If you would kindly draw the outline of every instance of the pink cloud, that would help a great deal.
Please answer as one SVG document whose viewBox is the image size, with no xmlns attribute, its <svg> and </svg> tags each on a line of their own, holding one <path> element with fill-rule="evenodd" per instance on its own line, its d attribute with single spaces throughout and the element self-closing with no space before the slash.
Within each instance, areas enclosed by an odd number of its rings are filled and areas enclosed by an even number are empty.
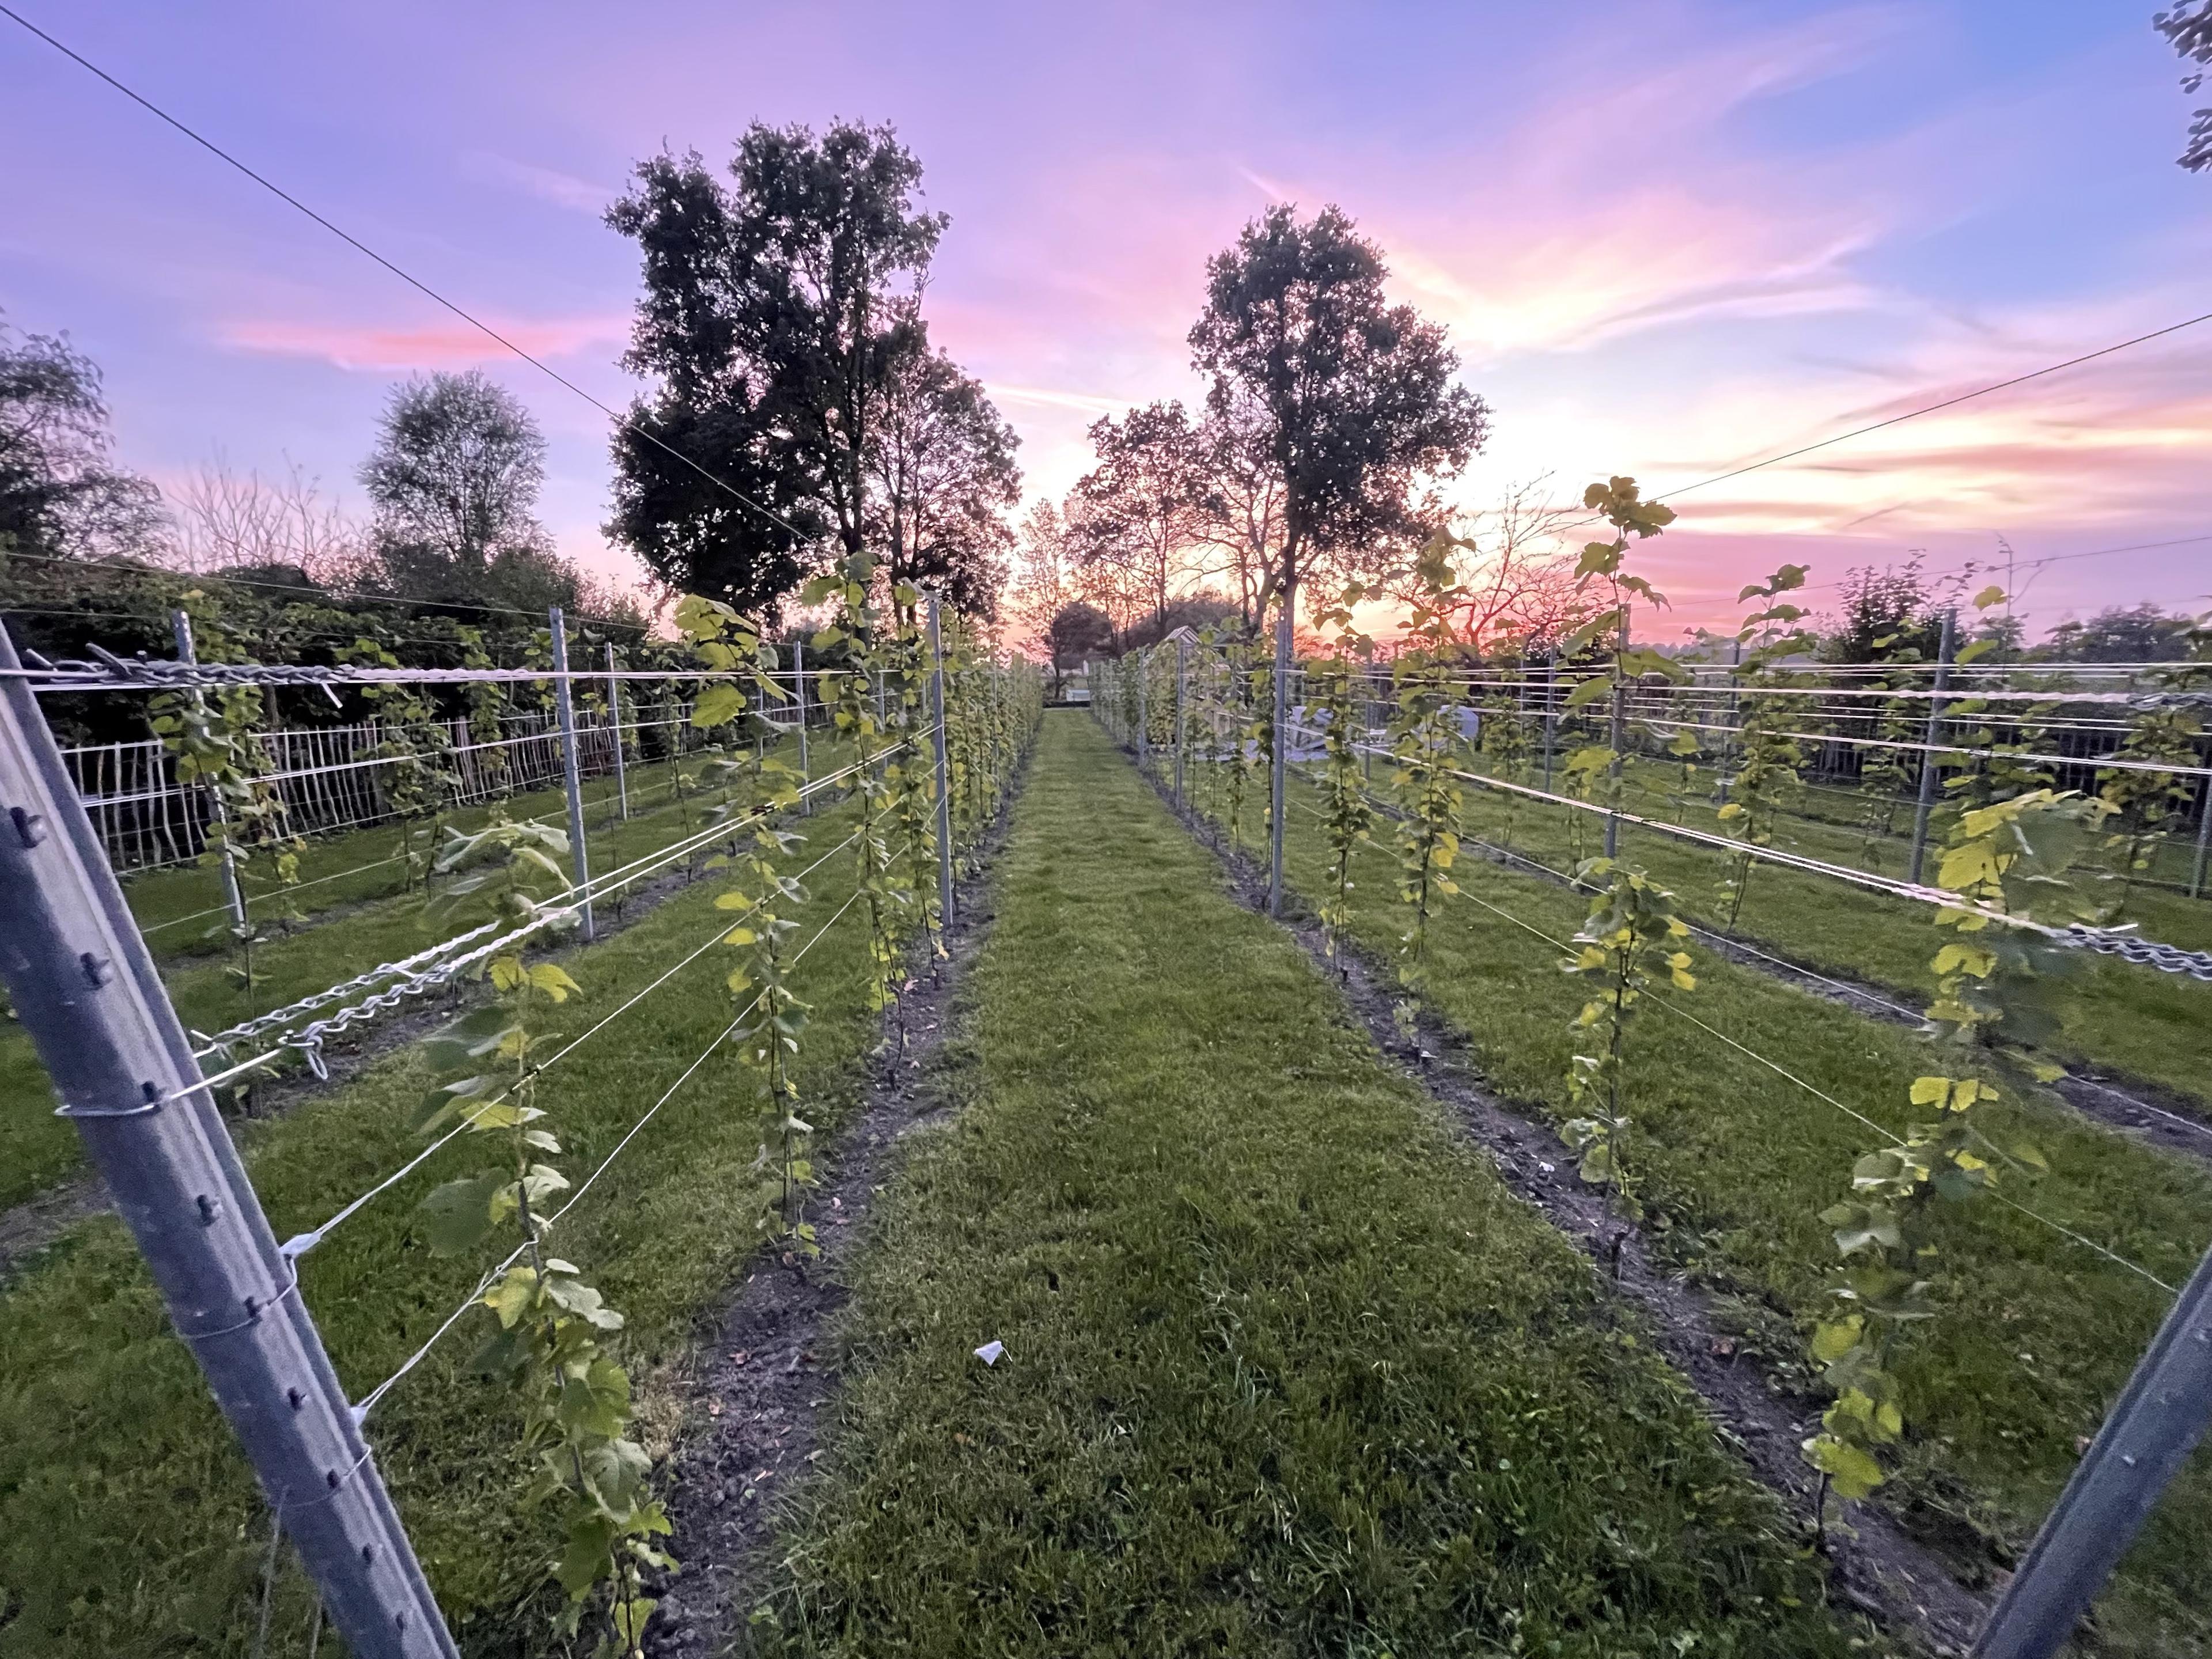
<svg viewBox="0 0 2212 1659">
<path fill-rule="evenodd" d="M 401 369 L 458 369 L 489 362 L 513 361 L 514 354 L 485 334 L 458 320 L 413 328 L 383 328 L 356 325 L 250 319 L 221 324 L 217 335 L 223 343 L 250 351 L 321 359 L 343 368 L 381 371 Z M 628 337 L 631 319 L 627 313 L 609 313 L 564 319 L 519 320 L 490 316 L 486 321 L 506 338 L 537 357 L 556 357 L 620 343 Z"/>
</svg>

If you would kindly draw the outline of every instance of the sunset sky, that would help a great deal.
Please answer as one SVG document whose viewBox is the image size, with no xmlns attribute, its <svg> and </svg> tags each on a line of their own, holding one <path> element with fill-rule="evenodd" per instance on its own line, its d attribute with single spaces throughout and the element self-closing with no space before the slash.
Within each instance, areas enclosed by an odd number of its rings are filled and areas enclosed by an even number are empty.
<svg viewBox="0 0 2212 1659">
<path fill-rule="evenodd" d="M 2191 105 L 2142 3 L 1524 3 L 1152 6 L 416 4 L 352 7 L 10 0 L 42 25 L 430 283 L 495 321 L 611 404 L 633 391 L 617 365 L 637 278 L 631 248 L 598 218 L 638 156 L 694 147 L 719 163 L 747 121 L 890 121 L 924 162 L 928 204 L 951 215 L 927 301 L 935 337 L 985 381 L 1019 433 L 1030 494 L 1060 494 L 1085 470 L 1084 426 L 1133 403 L 1199 392 L 1184 348 L 1206 259 L 1270 200 L 1339 204 L 1386 248 L 1399 294 L 1447 324 L 1497 433 L 1459 493 L 1477 507 L 1511 480 L 1551 474 L 1563 495 L 1614 471 L 1661 490 L 2212 309 L 2212 179 L 2174 167 Z M 389 383 L 411 370 L 482 365 L 530 403 L 553 444 L 545 514 L 566 550 L 605 568 L 606 422 L 4 20 L 0 23 L 0 310 L 17 331 L 64 331 L 105 366 L 125 459 L 168 482 L 216 453 L 268 472 L 295 459 L 360 505 L 353 475 Z M 2212 322 L 2114 357 L 1685 497 L 1646 567 L 1676 604 L 1662 630 L 1727 618 L 1736 586 L 1786 561 L 1811 562 L 1814 584 L 1923 548 L 1933 568 L 1996 558 L 2000 536 L 2025 560 L 2212 534 Z M 2038 627 L 2112 603 L 2189 604 L 2212 591 L 2212 541 L 2052 563 L 2025 592 Z"/>
</svg>

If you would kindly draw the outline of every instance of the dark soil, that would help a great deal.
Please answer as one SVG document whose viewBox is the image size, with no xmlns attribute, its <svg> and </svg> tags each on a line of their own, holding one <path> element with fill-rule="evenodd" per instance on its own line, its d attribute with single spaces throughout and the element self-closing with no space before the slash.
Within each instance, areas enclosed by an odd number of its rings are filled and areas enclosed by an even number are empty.
<svg viewBox="0 0 2212 1659">
<path fill-rule="evenodd" d="M 1488 1153 L 1506 1186 L 1582 1249 L 1615 1286 L 1621 1312 L 1649 1336 L 1702 1397 L 1719 1433 L 1814 1536 L 1820 1481 L 1801 1456 L 1801 1443 L 1818 1429 L 1819 1402 L 1789 1395 L 1744 1352 L 1711 1294 L 1660 1265 L 1640 1229 L 1610 1209 L 1602 1194 L 1577 1177 L 1577 1157 L 1545 1124 L 1511 1109 L 1480 1085 L 1474 1060 L 1453 1034 L 1424 1010 L 1413 1010 L 1410 1036 L 1399 1026 L 1399 998 L 1375 966 L 1346 948 L 1328 957 L 1317 921 L 1300 914 L 1284 922 L 1364 1025 L 1379 1050 Z M 1831 1499 L 1825 1542 L 1835 1592 L 1843 1602 L 1941 1656 L 1965 1654 L 1987 1613 L 1986 1604 L 1956 1583 L 1940 1560 L 1877 1507 Z M 1184 814 L 1194 834 L 1223 858 L 1233 896 L 1255 913 L 1267 910 L 1267 872 L 1243 853 L 1227 851 L 1203 820 Z"/>
<path fill-rule="evenodd" d="M 660 1601 L 644 1643 L 652 1659 L 694 1659 L 726 1650 L 760 1593 L 781 1498 L 807 1473 L 819 1449 L 820 1426 L 840 1385 L 831 1327 L 849 1297 L 842 1268 L 864 1241 L 865 1223 L 896 1167 L 907 1137 L 946 1118 L 930 1062 L 941 1047 L 956 995 L 995 917 L 988 878 L 1004 839 L 1020 778 L 956 896 L 952 923 L 945 933 L 945 957 L 929 963 L 908 981 L 872 1067 L 861 1111 L 817 1160 L 823 1173 L 814 1210 L 820 1257 L 763 1256 L 737 1289 L 683 1383 L 684 1422 L 672 1460 L 669 1549 L 682 1571 L 655 1589 Z"/>
</svg>

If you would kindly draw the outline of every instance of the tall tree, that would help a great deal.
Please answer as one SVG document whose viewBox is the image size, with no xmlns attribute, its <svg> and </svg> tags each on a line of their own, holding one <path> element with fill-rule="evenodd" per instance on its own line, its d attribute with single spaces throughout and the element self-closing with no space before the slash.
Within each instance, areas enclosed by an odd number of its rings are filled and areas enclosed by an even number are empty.
<svg viewBox="0 0 2212 1659">
<path fill-rule="evenodd" d="M 1016 534 L 1009 599 L 1013 617 L 1023 629 L 1022 641 L 1042 655 L 1049 655 L 1048 632 L 1054 617 L 1074 598 L 1073 572 L 1074 558 L 1059 505 L 1048 498 L 1035 502 L 1023 519 Z"/>
<path fill-rule="evenodd" d="M 1188 336 L 1195 368 L 1211 378 L 1209 407 L 1220 419 L 1246 421 L 1283 482 L 1283 533 L 1259 597 L 1294 614 L 1297 586 L 1317 561 L 1331 558 L 1357 570 L 1364 549 L 1407 528 L 1417 482 L 1461 468 L 1486 438 L 1489 410 L 1480 398 L 1452 381 L 1459 365 L 1441 326 L 1383 297 L 1386 268 L 1380 251 L 1334 205 L 1303 223 L 1290 205 L 1277 205 L 1246 227 L 1235 245 L 1209 262 L 1206 307 Z"/>
<path fill-rule="evenodd" d="M 97 365 L 60 337 L 31 335 L 12 346 L 5 325 L 0 324 L 0 548 L 51 556 L 98 556 L 154 551 L 166 524 L 159 492 L 150 482 L 112 465 L 112 433 Z"/>
<path fill-rule="evenodd" d="M 387 578 L 403 592 L 434 600 L 473 602 L 518 586 L 521 597 L 536 598 L 557 562 L 534 511 L 544 476 L 544 438 L 520 400 L 479 371 L 415 377 L 392 390 L 374 447 L 359 475 L 375 511 L 374 536 Z"/>
<path fill-rule="evenodd" d="M 919 334 L 888 375 L 868 453 L 872 487 L 866 521 L 871 539 L 885 552 L 884 575 L 893 589 L 904 581 L 939 590 L 961 611 L 981 617 L 994 617 L 1013 538 L 1003 514 L 1020 499 L 1020 472 L 1013 457 L 1019 441 L 977 382 Z"/>
<path fill-rule="evenodd" d="M 1145 594 L 1157 620 L 1164 620 L 1173 589 L 1197 538 L 1200 508 L 1207 495 L 1207 479 L 1199 434 L 1181 403 L 1170 399 L 1132 410 L 1121 420 L 1103 417 L 1088 430 L 1100 465 L 1076 486 L 1082 509 L 1079 559 L 1085 564 L 1107 564 L 1121 573 L 1121 586 Z"/>
<path fill-rule="evenodd" d="M 2154 15 L 2154 24 L 2185 62 L 2197 66 L 2184 75 L 2181 83 L 2184 92 L 2195 94 L 2204 84 L 2207 65 L 2212 65 L 2212 0 L 2184 0 L 2171 9 Z M 2179 164 L 2191 172 L 2212 170 L 2212 108 L 2198 108 L 2195 113 Z"/>
<path fill-rule="evenodd" d="M 870 525 L 871 465 L 893 369 L 920 347 L 919 299 L 945 218 L 915 209 L 921 167 L 890 129 L 837 123 L 817 138 L 807 128 L 753 125 L 740 139 L 724 186 L 696 155 L 654 157 L 636 167 L 633 191 L 608 211 L 608 224 L 640 244 L 645 285 L 624 365 L 657 384 L 615 436 L 616 514 L 609 526 L 664 580 L 748 608 L 760 608 L 798 586 L 808 572 L 861 551 Z"/>
</svg>

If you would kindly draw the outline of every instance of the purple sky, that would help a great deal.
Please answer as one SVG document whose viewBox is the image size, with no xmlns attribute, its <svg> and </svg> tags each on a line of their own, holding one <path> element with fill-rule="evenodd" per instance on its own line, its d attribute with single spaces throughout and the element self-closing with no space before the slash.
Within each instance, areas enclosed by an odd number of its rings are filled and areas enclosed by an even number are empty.
<svg viewBox="0 0 2212 1659">
<path fill-rule="evenodd" d="M 1030 493 L 1060 493 L 1084 470 L 1083 428 L 1099 413 L 1197 389 L 1183 348 L 1206 258 L 1270 199 L 1339 203 L 1386 246 L 1401 294 L 1448 324 L 1498 433 L 1459 493 L 1479 507 L 1509 481 L 1549 473 L 1564 495 L 1611 471 L 1662 489 L 2212 308 L 2212 181 L 2173 167 L 2190 105 L 2142 9 L 2059 0 L 1886 6 L 1753 3 L 1168 6 L 386 4 L 350 8 L 20 0 L 29 16 L 615 404 L 635 264 L 597 216 L 635 159 L 666 145 L 720 159 L 747 121 L 890 120 L 923 160 L 929 204 L 952 216 L 928 300 L 936 337 L 986 381 L 1021 434 Z M 347 495 L 387 385 L 412 369 L 483 365 L 529 401 L 553 442 L 545 514 L 567 550 L 605 567 L 605 422 L 16 28 L 0 21 L 0 307 L 17 330 L 64 331 L 105 365 L 125 459 L 169 482 L 221 451 L 240 469 L 300 463 Z M 1643 556 L 1676 608 L 1656 631 L 1728 618 L 1736 586 L 1786 561 L 1811 562 L 1814 584 L 1919 547 L 1942 569 L 1996 556 L 2000 535 L 2025 559 L 2212 533 L 2212 323 L 2096 364 L 1682 498 L 1682 523 Z M 2212 586 L 2212 542 L 2052 564 L 2026 591 L 2039 625 L 2112 603 L 2201 601 Z"/>
</svg>

